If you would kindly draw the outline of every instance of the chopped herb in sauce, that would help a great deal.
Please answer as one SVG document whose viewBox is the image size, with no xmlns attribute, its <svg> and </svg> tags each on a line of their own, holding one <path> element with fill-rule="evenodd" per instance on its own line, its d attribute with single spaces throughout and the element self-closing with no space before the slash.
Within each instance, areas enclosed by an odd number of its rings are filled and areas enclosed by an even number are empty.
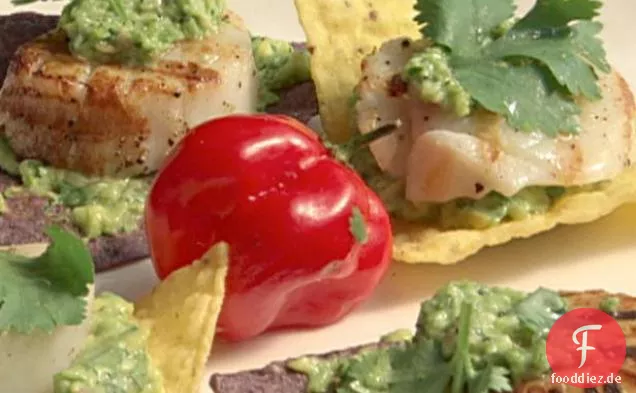
<svg viewBox="0 0 636 393">
<path fill-rule="evenodd" d="M 516 383 L 542 376 L 550 371 L 545 352 L 547 332 L 557 318 L 566 313 L 566 302 L 555 292 L 541 288 L 529 294 L 507 288 L 490 287 L 474 282 L 451 282 L 437 292 L 434 297 L 422 303 L 414 337 L 407 335 L 390 345 L 380 344 L 352 351 L 349 355 L 307 356 L 291 360 L 286 364 L 288 368 L 307 375 L 309 380 L 308 389 L 311 393 L 323 393 L 334 391 L 341 393 L 365 392 L 370 393 L 420 393 L 425 385 L 427 393 L 481 393 L 510 391 Z"/>
</svg>

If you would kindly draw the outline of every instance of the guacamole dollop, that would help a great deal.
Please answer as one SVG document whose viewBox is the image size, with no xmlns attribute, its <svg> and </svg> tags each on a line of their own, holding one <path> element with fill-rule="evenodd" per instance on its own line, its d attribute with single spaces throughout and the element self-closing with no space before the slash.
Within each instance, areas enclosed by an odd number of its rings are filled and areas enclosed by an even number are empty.
<svg viewBox="0 0 636 393">
<path fill-rule="evenodd" d="M 140 65 L 150 62 L 157 54 L 166 50 L 176 41 L 186 39 L 199 39 L 217 31 L 222 19 L 225 6 L 224 0 L 81 0 L 73 0 L 64 8 L 58 26 L 68 35 L 70 51 L 78 57 L 100 63 L 120 63 L 132 65 Z"/>
<path fill-rule="evenodd" d="M 287 41 L 263 37 L 256 36 L 252 38 L 252 46 L 254 58 L 258 74 L 259 83 L 258 100 L 258 110 L 263 111 L 266 107 L 275 103 L 279 100 L 278 90 L 306 81 L 310 80 L 310 57 L 309 52 L 305 49 L 295 49 L 292 44 Z"/>
<path fill-rule="evenodd" d="M 491 366 L 503 367 L 514 383 L 543 376 L 551 371 L 545 352 L 548 331 L 557 319 L 567 311 L 567 303 L 557 292 L 541 288 L 529 294 L 508 288 L 492 287 L 469 281 L 449 282 L 428 300 L 421 304 L 415 335 L 412 339 L 407 335 L 389 345 L 383 344 L 368 347 L 347 356 L 305 356 L 288 361 L 286 367 L 309 376 L 308 388 L 311 393 L 342 392 L 388 392 L 392 382 L 408 379 L 411 374 L 421 372 L 414 363 L 418 358 L 424 359 L 429 370 L 444 370 L 440 367 L 458 352 L 466 354 L 471 372 L 475 373 Z M 464 327 L 460 327 L 466 303 L 474 310 L 470 313 L 465 347 L 461 348 L 459 333 Z M 430 364 L 435 359 L 430 351 L 440 348 L 441 356 L 436 360 L 440 364 Z M 444 386 L 437 386 L 430 389 L 436 391 Z"/>
<path fill-rule="evenodd" d="M 403 79 L 419 93 L 419 97 L 422 101 L 438 104 L 442 107 L 453 112 L 458 116 L 466 116 L 470 114 L 471 106 L 471 97 L 467 91 L 463 88 L 455 77 L 449 64 L 449 57 L 442 48 L 434 46 L 435 47 L 428 47 L 414 54 L 408 61 L 403 70 Z"/>
<path fill-rule="evenodd" d="M 79 227 L 84 235 L 91 238 L 136 230 L 143 214 L 145 202 L 150 186 L 150 178 L 125 178 L 87 177 L 77 172 L 50 167 L 38 161 L 28 159 L 19 162 L 5 138 L 0 138 L 0 167 L 8 173 L 21 178 L 22 187 L 11 187 L 4 190 L 3 197 L 8 199 L 28 193 L 49 198 L 52 203 L 58 203 L 70 208 L 72 223 Z"/>
<path fill-rule="evenodd" d="M 118 296 L 110 293 L 105 293 L 96 297 L 91 316 L 90 334 L 84 346 L 72 363 L 70 367 L 54 376 L 54 393 L 74 393 L 86 391 L 104 393 L 163 393 L 163 388 L 160 373 L 153 365 L 147 351 L 148 330 L 144 328 L 134 319 L 133 312 L 134 306 Z"/>
<path fill-rule="evenodd" d="M 557 319 L 567 311 L 567 303 L 557 292 L 542 288 L 530 293 L 503 287 L 492 287 L 479 283 L 467 281 L 449 283 L 438 291 L 433 298 L 422 303 L 418 317 L 416 338 L 429 339 L 442 343 L 442 352 L 447 356 L 451 356 L 457 344 L 455 332 L 459 322 L 463 303 L 470 303 L 474 308 L 471 318 L 469 338 L 469 352 L 475 368 L 484 368 L 489 362 L 509 369 L 514 381 L 525 380 L 539 377 L 549 372 L 550 368 L 546 355 L 546 341 L 549 330 Z"/>
</svg>

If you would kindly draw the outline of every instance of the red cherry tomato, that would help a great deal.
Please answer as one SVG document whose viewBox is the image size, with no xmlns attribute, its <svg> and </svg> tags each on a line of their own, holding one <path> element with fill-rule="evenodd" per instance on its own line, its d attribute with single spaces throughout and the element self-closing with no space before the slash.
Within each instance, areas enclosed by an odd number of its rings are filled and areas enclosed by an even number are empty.
<svg viewBox="0 0 636 393">
<path fill-rule="evenodd" d="M 392 238 L 389 217 L 381 201 L 351 168 L 334 158 L 315 133 L 302 124 L 288 117 L 273 115 L 236 115 L 213 120 L 196 128 L 187 135 L 166 162 L 152 187 L 147 205 L 145 223 L 155 268 L 161 278 L 199 258 L 215 243 L 225 240 L 230 246 L 230 265 L 227 280 L 227 292 L 218 325 L 219 335 L 230 340 L 243 340 L 274 328 L 319 326 L 335 323 L 371 294 L 386 270 L 391 258 Z"/>
</svg>

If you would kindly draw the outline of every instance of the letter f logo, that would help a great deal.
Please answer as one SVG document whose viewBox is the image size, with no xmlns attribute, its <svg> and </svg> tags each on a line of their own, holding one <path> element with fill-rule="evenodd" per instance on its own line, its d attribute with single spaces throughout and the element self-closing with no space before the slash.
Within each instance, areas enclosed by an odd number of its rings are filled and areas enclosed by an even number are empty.
<svg viewBox="0 0 636 393">
<path fill-rule="evenodd" d="M 577 349 L 577 351 L 581 351 L 581 362 L 578 368 L 580 368 L 585 364 L 586 360 L 586 355 L 588 350 L 595 350 L 596 348 L 587 345 L 588 340 L 588 330 L 601 330 L 602 325 L 598 324 L 596 325 L 586 325 L 579 328 L 574 331 L 572 335 L 572 339 L 575 344 L 580 345 Z M 582 341 L 578 342 L 577 335 L 582 332 Z"/>
</svg>

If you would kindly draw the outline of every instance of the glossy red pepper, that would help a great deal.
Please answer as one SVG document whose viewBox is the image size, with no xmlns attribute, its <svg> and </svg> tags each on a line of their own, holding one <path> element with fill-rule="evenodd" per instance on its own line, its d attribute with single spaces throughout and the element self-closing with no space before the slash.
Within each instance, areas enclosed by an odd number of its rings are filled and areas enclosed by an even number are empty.
<svg viewBox="0 0 636 393">
<path fill-rule="evenodd" d="M 389 217 L 381 201 L 354 171 L 334 158 L 315 133 L 302 124 L 288 117 L 275 115 L 234 116 L 213 120 L 194 129 L 167 160 L 152 187 L 146 208 L 146 226 L 155 268 L 161 278 L 198 258 L 217 241 L 227 241 L 230 246 L 230 266 L 227 281 L 227 293 L 218 324 L 219 335 L 230 340 L 243 340 L 274 328 L 322 326 L 336 322 L 372 293 L 390 263 L 392 239 Z"/>
</svg>

